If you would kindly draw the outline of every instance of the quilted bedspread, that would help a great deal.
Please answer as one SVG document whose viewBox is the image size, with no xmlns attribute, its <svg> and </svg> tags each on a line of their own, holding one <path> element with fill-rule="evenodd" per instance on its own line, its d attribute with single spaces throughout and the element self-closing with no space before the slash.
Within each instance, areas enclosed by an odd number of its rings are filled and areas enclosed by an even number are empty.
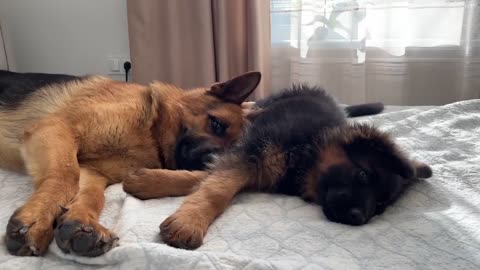
<svg viewBox="0 0 480 270">
<path fill-rule="evenodd" d="M 0 269 L 222 269 L 449 269 L 480 269 L 480 100 L 470 100 L 432 108 L 411 108 L 360 119 L 355 121 L 369 121 L 394 134 L 400 145 L 414 157 L 431 165 L 434 171 L 433 178 L 417 183 L 395 204 L 382 215 L 371 220 L 369 224 L 359 227 L 354 227 L 333 223 L 326 220 L 318 206 L 308 204 L 297 198 L 279 195 L 246 193 L 237 196 L 232 206 L 212 225 L 202 247 L 195 251 L 188 251 L 172 248 L 162 243 L 158 236 L 158 225 L 179 206 L 184 198 L 169 198 L 141 201 L 124 193 L 120 185 L 114 185 L 108 188 L 106 194 L 106 205 L 101 218 L 102 223 L 113 230 L 120 238 L 120 246 L 98 258 L 84 258 L 63 254 L 53 242 L 46 257 L 17 257 L 8 255 L 3 238 L 8 218 L 17 207 L 21 206 L 32 192 L 31 180 L 26 176 L 0 171 Z"/>
</svg>

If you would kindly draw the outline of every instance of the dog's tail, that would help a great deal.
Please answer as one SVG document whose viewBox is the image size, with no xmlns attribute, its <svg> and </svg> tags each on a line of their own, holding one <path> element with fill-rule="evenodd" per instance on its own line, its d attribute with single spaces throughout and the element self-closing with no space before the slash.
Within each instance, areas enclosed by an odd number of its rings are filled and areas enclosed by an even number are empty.
<svg viewBox="0 0 480 270">
<path fill-rule="evenodd" d="M 380 113 L 384 110 L 384 104 L 382 103 L 369 103 L 365 104 L 353 105 L 345 107 L 345 113 L 346 111 L 348 117 L 357 117 L 361 116 L 372 115 Z"/>
</svg>

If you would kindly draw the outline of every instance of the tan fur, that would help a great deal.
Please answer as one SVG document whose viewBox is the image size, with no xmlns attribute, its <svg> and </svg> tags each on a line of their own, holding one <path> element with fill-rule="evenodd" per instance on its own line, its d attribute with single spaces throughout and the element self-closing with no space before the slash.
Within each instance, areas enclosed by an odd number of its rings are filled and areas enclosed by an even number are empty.
<svg viewBox="0 0 480 270">
<path fill-rule="evenodd" d="M 248 178 L 243 170 L 235 169 L 225 171 L 216 171 L 210 175 L 201 183 L 199 188 L 187 198 L 178 210 L 164 221 L 160 226 L 162 237 L 171 245 L 183 248 L 196 248 L 200 246 L 207 231 L 210 225 L 227 207 L 231 202 L 234 196 L 248 185 Z M 183 245 L 188 242 L 188 246 Z"/>
<path fill-rule="evenodd" d="M 343 148 L 338 145 L 332 144 L 334 145 L 329 145 L 324 148 L 319 150 L 319 154 L 321 162 L 318 162 L 306 175 L 304 191 L 302 195 L 302 198 L 309 201 L 320 203 L 320 200 L 318 192 L 318 179 L 321 174 L 327 172 L 331 166 L 333 166 L 348 163 L 350 162 Z"/>
<path fill-rule="evenodd" d="M 25 100 L 19 108 L 15 110 L 0 110 L 0 150 L 0 166 L 4 168 L 21 172 L 25 172 L 24 164 L 21 156 L 20 149 L 22 142 L 25 128 L 31 125 L 35 122 L 55 112 L 60 109 L 68 106 L 68 102 L 78 92 L 85 88 L 92 88 L 97 84 L 109 80 L 102 77 L 91 77 L 81 82 L 75 81 L 50 87 L 48 86 L 38 90 Z"/>
<path fill-rule="evenodd" d="M 175 169 L 175 146 L 181 126 L 186 127 L 197 135 L 202 136 L 225 148 L 238 139 L 243 123 L 242 106 L 223 101 L 215 95 L 207 94 L 207 88 L 200 88 L 187 91 L 168 84 L 156 82 L 148 86 L 120 82 L 101 77 L 90 77 L 59 85 L 50 86 L 36 91 L 14 110 L 0 110 L 0 167 L 28 173 L 33 177 L 36 189 L 31 198 L 12 216 L 7 229 L 7 241 L 13 245 L 17 238 L 25 239 L 26 244 L 14 253 L 18 255 L 40 255 L 45 252 L 53 236 L 53 221 L 63 213 L 61 209 L 70 209 L 60 218 L 61 222 L 76 221 L 90 228 L 103 239 L 113 239 L 114 235 L 98 223 L 98 217 L 103 207 L 105 186 L 123 181 L 131 173 L 140 169 Z M 208 115 L 212 115 L 228 124 L 227 134 L 222 139 L 211 134 Z M 169 193 L 181 195 L 192 191 L 181 184 L 177 188 L 169 189 Z M 162 189 L 162 182 L 149 181 L 145 184 Z M 98 253 L 86 251 L 87 256 Z M 253 85 L 252 92 L 256 85 L 253 79 Z M 154 175 L 160 173 L 150 170 Z M 194 184 L 191 180 L 189 186 Z"/>
<path fill-rule="evenodd" d="M 319 150 L 321 162 L 318 163 L 318 170 L 321 172 L 326 172 L 331 166 L 338 165 L 344 163 L 349 162 L 347 155 L 343 149 L 343 148 L 337 145 L 329 145 L 323 149 Z"/>
<path fill-rule="evenodd" d="M 195 189 L 199 183 L 207 177 L 208 173 L 204 171 L 167 170 L 157 169 L 142 169 L 129 175 L 129 179 L 126 179 L 123 184 L 123 187 L 125 191 L 134 196 L 141 199 L 147 199 L 160 198 L 170 196 L 183 196 L 191 194 Z"/>
<path fill-rule="evenodd" d="M 79 221 L 82 225 L 81 230 L 94 232 L 97 234 L 96 237 L 100 242 L 108 243 L 108 245 L 103 247 L 105 252 L 117 245 L 118 237 L 98 222 L 99 217 L 104 205 L 105 200 L 104 195 L 104 191 L 108 183 L 108 179 L 92 170 L 85 168 L 81 168 L 80 172 L 79 191 L 63 211 L 67 211 L 59 219 L 59 224 L 64 224 L 70 221 Z M 71 237 L 63 238 L 57 236 L 56 241 L 59 246 L 66 246 L 70 245 Z"/>
<path fill-rule="evenodd" d="M 285 172 L 286 162 L 286 158 L 280 146 L 276 145 L 269 144 L 267 145 L 263 154 L 264 158 L 262 161 L 262 166 L 259 167 L 259 175 L 253 179 L 250 179 L 252 183 L 253 188 L 260 190 L 269 190 L 273 188 L 277 183 L 278 179 L 280 179 Z"/>
<path fill-rule="evenodd" d="M 236 194 L 242 190 L 249 189 L 260 191 L 279 191 L 280 181 L 296 181 L 297 179 L 286 178 L 289 168 L 287 153 L 282 150 L 283 146 L 268 142 L 265 146 L 262 141 L 261 148 L 261 154 L 250 156 L 245 156 L 247 151 L 231 151 L 220 156 L 212 166 L 208 177 L 201 182 L 198 189 L 187 197 L 181 207 L 177 210 L 160 225 L 160 231 L 163 241 L 168 244 L 179 248 L 194 249 L 200 246 L 210 225 L 226 208 Z M 321 197 L 325 190 L 320 179 L 333 170 L 340 168 L 353 173 L 358 170 L 353 162 L 360 164 L 365 170 L 372 171 L 374 165 L 381 173 L 382 167 L 372 161 L 372 156 L 376 155 L 374 161 L 381 160 L 383 154 L 385 158 L 394 157 L 398 162 L 406 161 L 405 168 L 396 169 L 401 177 L 401 170 L 408 170 L 408 165 L 411 161 L 415 168 L 417 176 L 430 177 L 432 172 L 429 166 L 423 163 L 408 160 L 395 145 L 392 138 L 386 134 L 370 126 L 353 124 L 352 126 L 347 126 L 332 128 L 322 134 L 321 143 L 312 141 L 310 145 L 315 148 L 317 154 L 312 166 L 308 169 L 302 182 L 289 182 L 293 185 L 301 184 L 301 187 L 293 187 L 291 191 L 308 201 L 322 204 Z M 360 143 L 369 150 L 363 150 L 357 159 L 350 159 L 353 153 L 358 154 L 351 149 L 355 143 Z M 387 175 L 387 182 L 392 176 Z M 189 177 L 185 173 L 182 177 Z"/>
<path fill-rule="evenodd" d="M 266 146 L 263 155 L 262 163 L 256 169 L 246 167 L 243 160 L 239 159 L 237 155 L 223 155 L 218 168 L 213 168 L 210 175 L 201 182 L 197 190 L 188 196 L 180 208 L 160 225 L 161 234 L 164 241 L 170 245 L 182 248 L 190 249 L 194 249 L 200 246 L 207 231 L 210 225 L 229 205 L 236 194 L 245 189 L 263 190 L 264 191 L 273 189 L 286 170 L 286 157 L 280 146 L 271 144 Z M 224 164 L 238 164 L 236 169 L 221 169 Z"/>
</svg>

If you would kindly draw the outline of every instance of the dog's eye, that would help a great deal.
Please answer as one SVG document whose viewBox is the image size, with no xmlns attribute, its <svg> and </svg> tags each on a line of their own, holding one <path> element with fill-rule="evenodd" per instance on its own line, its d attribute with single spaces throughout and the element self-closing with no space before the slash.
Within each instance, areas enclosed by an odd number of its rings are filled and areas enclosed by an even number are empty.
<svg viewBox="0 0 480 270">
<path fill-rule="evenodd" d="M 215 117 L 213 116 L 209 116 L 211 129 L 214 134 L 220 137 L 223 137 L 225 134 L 228 127 L 228 125 L 220 121 Z"/>
<path fill-rule="evenodd" d="M 366 184 L 365 185 L 369 184 L 369 177 L 366 171 L 364 170 L 359 170 L 357 176 L 358 181 L 362 184 Z"/>
</svg>

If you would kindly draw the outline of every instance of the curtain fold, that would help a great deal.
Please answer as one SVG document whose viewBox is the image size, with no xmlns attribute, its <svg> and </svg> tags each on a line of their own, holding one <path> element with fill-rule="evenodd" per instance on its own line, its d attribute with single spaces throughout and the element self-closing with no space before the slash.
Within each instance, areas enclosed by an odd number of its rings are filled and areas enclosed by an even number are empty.
<svg viewBox="0 0 480 270">
<path fill-rule="evenodd" d="M 272 46 L 272 79 L 273 89 L 280 89 L 296 82 L 308 83 L 323 86 L 342 103 L 355 103 L 378 101 L 394 105 L 439 105 L 465 99 L 480 98 L 480 25 L 478 1 L 460 0 L 378 0 L 372 1 L 352 0 L 271 0 Z"/>
<path fill-rule="evenodd" d="M 270 9 L 269 0 L 237 0 L 233 1 L 215 0 L 178 0 L 174 1 L 166 0 L 127 0 L 130 47 L 131 58 L 133 66 L 132 77 L 135 82 L 146 83 L 157 80 L 173 83 L 185 88 L 204 86 L 219 81 L 223 81 L 247 71 L 257 70 L 262 72 L 262 81 L 252 98 L 260 98 L 266 96 L 270 90 L 270 28 L 269 23 Z"/>
</svg>

